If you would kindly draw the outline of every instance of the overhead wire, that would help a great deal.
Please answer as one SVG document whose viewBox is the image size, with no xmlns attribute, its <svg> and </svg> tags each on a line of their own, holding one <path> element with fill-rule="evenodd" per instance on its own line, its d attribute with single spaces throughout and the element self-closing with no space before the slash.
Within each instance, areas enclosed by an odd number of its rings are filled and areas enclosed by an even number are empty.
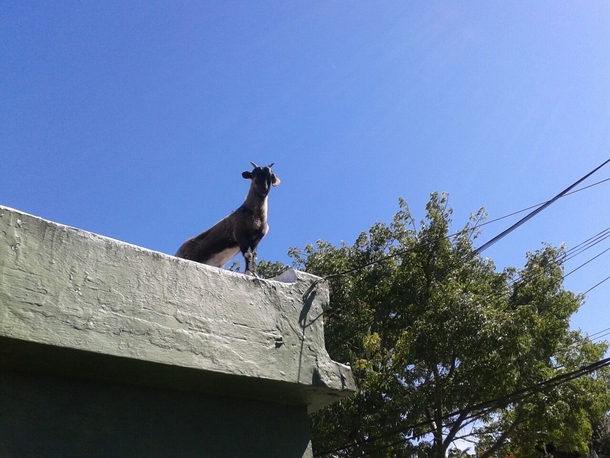
<svg viewBox="0 0 610 458">
<path fill-rule="evenodd" d="M 610 162 L 610 158 L 603 163 L 568 187 L 547 202 L 529 207 L 493 220 L 482 223 L 446 236 L 444 238 L 451 238 L 462 234 L 466 232 L 472 232 L 483 226 L 531 209 L 536 208 L 535 210 L 504 231 L 493 238 L 482 246 L 475 250 L 477 254 L 494 244 L 509 233 L 513 231 L 546 208 L 559 199 L 567 196 L 601 184 L 610 181 L 610 177 L 592 184 L 572 191 L 572 189 Z M 321 277 L 316 283 L 343 276 L 348 274 L 388 260 L 407 253 L 413 250 L 399 250 L 395 252 L 353 268 Z"/>
<path fill-rule="evenodd" d="M 590 339 L 595 336 L 597 336 L 600 334 L 604 333 L 603 335 L 610 333 L 610 327 L 601 330 L 595 333 L 587 335 L 588 338 Z M 599 338 L 597 337 L 595 337 L 595 340 Z"/>
<path fill-rule="evenodd" d="M 588 339 L 593 343 L 595 343 L 595 341 L 600 341 L 606 336 L 610 335 L 610 330 L 592 339 Z"/>
<path fill-rule="evenodd" d="M 597 234 L 567 250 L 564 254 L 557 259 L 557 266 L 563 265 L 597 245 L 610 237 L 610 228 L 607 228 Z M 564 279 L 572 273 L 578 270 L 610 250 L 609 248 L 604 250 L 595 256 L 591 258 L 563 276 L 561 277 Z M 509 283 L 512 285 L 523 279 L 520 277 L 516 277 Z M 603 237 L 599 234 L 605 234 Z"/>
<path fill-rule="evenodd" d="M 610 280 L 610 276 L 607 277 L 583 293 L 583 295 L 587 295 L 590 292 L 596 288 L 600 286 L 607 281 Z"/>
<path fill-rule="evenodd" d="M 610 161 L 609 159 L 591 172 L 567 188 L 552 199 L 543 204 L 537 209 L 485 244 L 476 251 L 478 253 L 492 245 L 530 219 L 544 209 L 560 198 L 600 184 L 610 180 L 610 178 L 571 192 L 568 192 L 594 173 Z M 580 254 L 596 245 L 610 236 L 610 227 L 569 250 L 566 252 L 564 262 Z M 394 253 L 369 262 L 357 267 L 339 273 L 327 275 L 321 280 L 326 280 L 348 274 L 387 260 L 402 254 L 406 254 L 404 249 L 399 252 Z M 600 253 L 567 274 L 564 277 L 574 272 L 605 253 L 610 250 L 610 248 Z M 593 289 L 610 279 L 609 276 L 585 292 L 585 295 Z M 491 222 L 481 224 L 467 230 L 474 230 L 483 225 L 493 222 Z M 412 429 L 423 426 L 421 423 L 416 425 L 412 425 L 409 429 Z M 604 366 L 610 364 L 610 359 L 603 360 Z M 324 456 L 334 451 L 330 451 L 316 456 Z M 598 336 L 596 340 L 610 333 L 610 332 Z M 458 235 L 465 231 L 460 231 L 452 236 Z M 478 406 L 474 406 L 469 408 L 471 410 Z M 336 451 L 343 450 L 344 448 L 333 450 Z M 564 376 L 559 376 L 554 379 L 558 379 Z M 499 218 L 494 221 L 497 221 L 503 218 Z M 453 413 L 454 416 L 460 413 Z"/>
<path fill-rule="evenodd" d="M 610 228 L 608 228 L 578 244 L 574 247 L 567 250 L 565 254 L 557 260 L 557 265 L 562 265 L 588 250 L 610 237 Z M 389 258 L 396 257 L 396 254 L 390 254 L 379 259 L 371 261 L 365 264 L 337 274 L 333 274 L 323 277 L 312 284 L 310 290 L 313 290 L 318 282 L 337 277 L 345 276 L 350 273 L 362 270 L 365 267 L 376 264 Z M 562 280 L 572 273 L 578 270 L 609 251 L 610 247 L 580 265 L 568 273 L 563 275 Z M 509 280 L 508 285 L 512 286 L 524 279 L 518 276 Z M 586 291 L 583 295 L 585 295 L 589 292 L 598 287 L 610 278 L 608 277 Z M 478 300 L 484 301 L 492 298 L 496 293 L 492 293 Z M 414 250 L 401 250 L 402 255 Z M 600 234 L 607 234 L 601 238 Z M 463 262 L 467 262 L 466 258 Z"/>
<path fill-rule="evenodd" d="M 568 276 L 577 271 L 591 262 L 604 254 L 609 251 L 610 251 L 610 248 L 607 248 L 592 258 L 591 258 L 587 261 L 576 268 L 565 274 L 563 276 L 564 279 Z"/>
<path fill-rule="evenodd" d="M 461 414 L 465 411 L 477 411 L 465 417 L 461 420 L 470 423 L 487 414 L 502 407 L 497 405 L 499 403 L 507 405 L 524 399 L 536 393 L 544 391 L 543 389 L 535 389 L 549 385 L 549 390 L 559 385 L 593 372 L 602 367 L 610 365 L 610 358 L 606 358 L 578 369 L 569 373 L 565 373 L 514 392 L 510 394 L 488 401 L 483 402 L 445 415 L 440 420 L 446 420 Z M 313 455 L 317 457 L 330 455 L 328 454 L 356 446 L 377 441 L 393 435 L 432 424 L 434 420 L 424 420 L 384 434 L 366 439 L 355 444 L 351 444 L 325 452 Z M 363 457 L 406 441 L 432 433 L 433 429 L 424 433 L 417 433 L 392 443 L 367 452 L 358 456 Z M 586 339 L 593 343 L 610 334 L 610 327 L 587 336 Z M 455 422 L 449 422 L 444 424 L 443 428 L 451 428 Z M 558 370 L 564 367 L 562 364 L 553 368 Z M 526 394 L 533 389 L 532 393 Z"/>
<path fill-rule="evenodd" d="M 476 226 L 480 227 L 497 222 L 510 217 L 541 206 L 547 202 L 543 202 L 525 208 L 508 214 L 494 219 L 488 220 Z M 605 179 L 577 189 L 573 191 L 569 192 L 561 197 L 566 197 L 577 193 L 606 182 L 610 181 L 610 177 Z"/>
<path fill-rule="evenodd" d="M 490 247 L 528 221 L 542 211 L 564 196 L 579 184 L 610 162 L 610 158 L 569 186 L 554 197 L 542 205 L 531 212 L 527 215 L 493 238 L 477 249 L 476 252 L 480 253 Z"/>
<path fill-rule="evenodd" d="M 604 336 L 610 335 L 610 328 L 607 328 L 587 336 L 587 340 L 592 342 L 601 340 Z M 601 242 L 596 234 L 595 236 L 591 237 L 583 242 L 579 244 L 574 248 L 581 246 L 585 244 L 590 244 L 589 248 L 594 245 Z M 414 429 L 420 427 L 425 426 L 431 422 L 424 421 L 419 423 L 412 425 L 408 428 L 404 428 L 397 432 L 392 432 L 388 433 L 389 435 L 396 434 L 403 431 L 405 429 Z M 535 387 L 539 385 L 553 381 L 560 380 L 564 378 L 566 374 L 564 374 L 551 379 L 546 381 L 539 384 L 533 385 Z M 610 250 L 608 249 L 593 258 L 587 261 L 575 270 L 587 264 L 604 253 Z M 477 418 L 486 414 L 486 411 L 477 413 L 476 416 L 471 417 L 473 418 Z M 377 438 L 372 438 L 365 442 L 379 440 L 388 436 L 384 434 L 383 437 Z M 459 414 L 461 412 L 453 412 L 447 415 L 450 419 L 451 417 Z M 484 403 L 473 406 L 469 409 L 477 409 L 481 407 Z M 601 361 L 606 365 L 610 364 L 610 358 Z M 582 368 L 580 369 L 566 375 L 572 375 L 581 372 Z M 586 367 L 595 367 L 594 365 L 598 363 L 594 363 L 594 364 Z M 512 396 L 520 392 L 517 392 L 507 396 Z M 399 442 L 403 442 L 406 440 L 402 438 Z M 495 410 L 491 406 L 488 410 Z M 450 427 L 452 423 L 448 423 L 447 427 Z M 559 369 L 563 366 L 559 366 L 554 369 Z M 515 282 L 521 280 L 520 278 L 515 280 Z M 529 387 L 523 390 L 532 389 Z M 335 452 L 342 449 L 336 449 Z M 324 456 L 322 454 L 315 456 Z M 592 288 L 586 292 L 594 289 Z M 385 445 L 382 449 L 387 447 Z M 381 449 L 374 449 L 377 451 Z M 583 251 L 577 254 L 581 254 L 584 250 Z M 609 276 L 606 280 L 610 279 Z M 571 377 L 567 382 L 572 379 Z M 603 282 L 600 282 L 597 286 Z M 503 399 L 502 397 L 498 399 Z M 486 402 L 491 402 L 490 400 Z M 448 419 L 444 418 L 442 419 Z"/>
<path fill-rule="evenodd" d="M 586 249 L 591 248 L 602 241 L 597 235 L 608 230 L 608 229 L 589 238 L 575 246 L 575 248 L 586 244 L 590 245 Z M 475 304 L 483 303 L 493 298 L 497 293 L 494 292 L 475 299 Z M 604 282 L 610 279 L 610 276 L 603 281 L 599 283 L 585 292 L 574 297 L 573 300 L 580 303 L 580 297 L 584 296 Z M 375 322 L 375 318 L 371 317 L 370 319 L 358 326 L 359 330 L 370 328 Z M 519 282 L 523 281 L 522 277 L 518 276 L 507 282 L 508 286 L 513 286 Z M 601 255 L 606 253 L 609 250 L 605 250 L 593 258 L 585 262 L 575 269 L 574 271 L 579 269 Z M 565 256 L 558 261 L 558 265 L 561 265 L 571 258 L 566 258 Z M 575 255 L 581 254 L 585 251 L 584 249 Z M 316 288 L 314 283 L 310 289 Z M 562 275 L 562 280 L 568 275 Z M 567 250 L 567 254 L 572 250 Z M 357 268 L 352 270 L 358 270 Z"/>
<path fill-rule="evenodd" d="M 602 367 L 610 365 L 610 358 L 606 358 L 578 369 L 569 373 L 562 374 L 542 382 L 530 386 L 490 401 L 486 401 L 448 414 L 442 417 L 441 420 L 446 420 L 456 416 L 466 411 L 481 410 L 463 419 L 463 421 L 471 420 L 475 422 L 477 418 L 481 417 L 498 408 L 495 404 L 501 401 L 509 401 L 510 404 L 539 392 L 544 391 L 542 389 L 533 391 L 528 395 L 527 392 L 536 388 L 548 385 L 550 390 L 558 385 L 588 374 L 593 372 Z M 432 420 L 426 420 L 395 430 L 394 430 L 379 436 L 372 437 L 354 444 L 350 444 L 343 447 L 334 449 L 330 451 L 314 455 L 315 456 L 326 456 L 331 453 L 355 446 L 377 441 L 399 433 L 429 425 L 434 421 Z M 390 444 L 367 452 L 361 455 L 362 457 L 370 454 L 390 447 L 422 435 L 430 434 L 433 430 L 431 430 L 424 434 L 418 433 Z M 606 328 L 585 337 L 586 339 L 593 343 L 610 334 L 610 328 Z M 454 423 L 448 422 L 443 428 L 450 428 Z M 554 369 L 560 369 L 564 366 L 558 366 Z M 515 398 L 519 395 L 523 395 L 523 398 Z"/>
<path fill-rule="evenodd" d="M 523 400 L 537 393 L 552 389 L 562 384 L 591 373 L 599 369 L 610 365 L 610 358 L 606 358 L 568 373 L 562 374 L 506 395 L 452 412 L 441 417 L 440 421 L 448 420 L 465 412 L 469 413 L 462 420 L 466 424 L 474 422 L 479 418 L 499 409 Z M 371 437 L 359 442 L 350 444 L 313 455 L 317 457 L 327 456 L 332 453 L 381 440 L 394 435 L 433 424 L 434 420 L 425 420 L 393 430 L 378 436 Z M 428 431 L 415 433 L 396 441 L 365 452 L 357 456 L 363 457 L 413 439 L 433 433 L 434 428 Z M 587 336 L 587 340 L 593 343 L 610 334 L 610 327 Z M 449 421 L 443 425 L 443 428 L 450 428 L 456 423 Z M 564 366 L 558 366 L 554 369 L 560 369 Z"/>
<path fill-rule="evenodd" d="M 610 365 L 610 358 L 605 358 L 570 372 L 564 373 L 543 381 L 515 391 L 509 394 L 460 409 L 444 415 L 436 420 L 444 421 L 462 415 L 462 421 L 485 415 L 495 410 L 523 400 L 535 394 L 547 391 L 560 385 L 584 376 Z M 375 442 L 408 431 L 435 424 L 435 420 L 424 420 L 389 431 L 382 434 L 364 439 L 364 440 L 321 452 L 314 455 L 316 457 L 326 456 L 340 451 Z M 373 450 L 366 451 L 360 457 L 394 446 L 412 439 L 432 433 L 435 428 L 426 432 L 414 434 L 395 442 Z M 453 423 L 449 422 L 445 427 L 451 427 Z"/>
<path fill-rule="evenodd" d="M 568 261 L 598 244 L 609 238 L 610 238 L 610 228 L 607 228 L 589 239 L 567 250 L 564 256 L 566 262 Z"/>
<path fill-rule="evenodd" d="M 464 409 L 453 413 L 452 417 L 460 414 L 464 411 L 472 411 L 485 404 L 492 404 L 479 411 L 468 415 L 464 420 L 469 420 L 476 419 L 488 414 L 503 404 L 513 404 L 516 402 L 522 401 L 538 393 L 553 389 L 562 384 L 589 374 L 603 367 L 610 365 L 610 358 L 606 358 L 588 366 L 569 373 L 563 374 L 523 389 L 505 397 L 501 398 L 469 408 Z M 369 455 L 373 453 L 405 442 L 413 437 L 408 437 L 374 450 L 368 451 L 360 455 L 361 457 Z M 427 434 L 433 433 L 434 429 L 427 431 Z M 447 427 L 451 427 L 453 423 L 449 422 Z M 545 386 L 549 384 L 548 388 Z"/>
</svg>

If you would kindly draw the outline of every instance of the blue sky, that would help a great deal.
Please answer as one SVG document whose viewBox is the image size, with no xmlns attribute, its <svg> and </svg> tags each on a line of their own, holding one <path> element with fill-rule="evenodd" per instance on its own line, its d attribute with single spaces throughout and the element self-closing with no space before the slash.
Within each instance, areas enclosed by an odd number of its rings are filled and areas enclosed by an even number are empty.
<svg viewBox="0 0 610 458">
<path fill-rule="evenodd" d="M 288 262 L 287 249 L 321 240 L 352 243 L 359 233 L 378 221 L 390 221 L 401 195 L 417 218 L 422 218 L 431 191 L 448 191 L 457 231 L 472 213 L 484 206 L 492 219 L 547 200 L 610 157 L 610 3 L 603 1 L 561 2 L 334 2 L 94 2 L 1 2 L 0 9 L 0 204 L 43 217 L 172 255 L 185 239 L 202 231 L 241 205 L 249 184 L 240 177 L 252 161 L 264 165 L 275 162 L 274 170 L 283 183 L 270 194 L 270 232 L 259 247 L 259 258 Z M 523 265 L 526 251 L 540 248 L 542 242 L 574 246 L 610 226 L 609 181 L 561 200 L 485 252 L 499 267 Z M 610 327 L 610 281 L 593 290 L 571 324 L 591 334 Z M 567 288 L 583 292 L 610 275 L 610 254 L 600 257 L 566 279 Z M 519 216 L 486 226 L 479 241 L 485 242 L 517 220 Z M 568 263 L 569 271 L 610 246 L 605 241 Z M 610 164 L 587 181 L 585 185 L 610 177 Z"/>
</svg>

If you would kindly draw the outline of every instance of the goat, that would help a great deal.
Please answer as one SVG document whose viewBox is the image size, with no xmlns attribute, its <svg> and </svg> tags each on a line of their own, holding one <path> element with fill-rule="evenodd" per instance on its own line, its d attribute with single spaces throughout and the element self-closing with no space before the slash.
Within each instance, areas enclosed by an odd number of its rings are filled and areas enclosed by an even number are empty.
<svg viewBox="0 0 610 458">
<path fill-rule="evenodd" d="M 266 167 L 260 167 L 251 162 L 254 168 L 251 172 L 247 171 L 242 173 L 242 178 L 251 180 L 250 189 L 243 204 L 236 210 L 207 230 L 183 243 L 175 255 L 182 258 L 221 268 L 241 250 L 246 263 L 245 274 L 256 276 L 257 245 L 267 233 L 269 228 L 267 223 L 268 197 L 271 186 L 279 186 L 280 180 L 271 170 L 273 163 Z"/>
</svg>

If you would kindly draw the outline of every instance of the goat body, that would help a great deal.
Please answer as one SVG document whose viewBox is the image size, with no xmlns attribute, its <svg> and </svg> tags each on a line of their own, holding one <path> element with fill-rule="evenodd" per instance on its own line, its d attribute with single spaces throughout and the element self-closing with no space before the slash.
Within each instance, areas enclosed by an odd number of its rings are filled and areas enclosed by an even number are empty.
<svg viewBox="0 0 610 458">
<path fill-rule="evenodd" d="M 246 171 L 242 173 L 243 178 L 252 180 L 249 191 L 243 204 L 232 213 L 207 230 L 185 242 L 179 249 L 175 256 L 217 267 L 222 267 L 240 251 L 244 257 L 246 263 L 245 274 L 256 275 L 257 245 L 267 233 L 269 227 L 267 223 L 268 196 L 271 187 L 280 185 L 280 180 L 271 170 L 272 164 L 266 167 L 260 167 L 253 163 L 254 168 L 252 172 Z"/>
</svg>

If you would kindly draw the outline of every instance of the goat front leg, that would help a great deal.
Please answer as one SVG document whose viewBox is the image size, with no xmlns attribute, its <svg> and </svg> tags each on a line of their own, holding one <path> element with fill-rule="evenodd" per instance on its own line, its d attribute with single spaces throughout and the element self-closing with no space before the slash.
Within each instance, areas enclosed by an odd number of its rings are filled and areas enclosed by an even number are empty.
<svg viewBox="0 0 610 458">
<path fill-rule="evenodd" d="M 256 262 L 257 258 L 256 247 L 250 247 L 250 246 L 245 249 L 246 250 L 242 249 L 242 254 L 244 258 L 246 263 L 245 274 L 250 275 L 257 277 L 256 268 Z"/>
</svg>

